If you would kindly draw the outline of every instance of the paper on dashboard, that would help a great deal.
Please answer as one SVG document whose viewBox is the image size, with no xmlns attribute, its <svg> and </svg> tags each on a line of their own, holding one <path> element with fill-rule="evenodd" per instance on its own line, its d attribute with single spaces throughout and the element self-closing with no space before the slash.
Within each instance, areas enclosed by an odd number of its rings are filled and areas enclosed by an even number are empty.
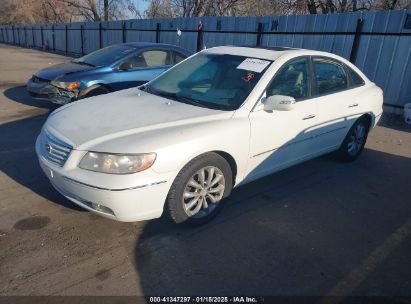
<svg viewBox="0 0 411 304">
<path fill-rule="evenodd" d="M 268 61 L 254 58 L 246 58 L 241 64 L 237 66 L 237 69 L 240 69 L 260 73 L 272 62 Z"/>
</svg>

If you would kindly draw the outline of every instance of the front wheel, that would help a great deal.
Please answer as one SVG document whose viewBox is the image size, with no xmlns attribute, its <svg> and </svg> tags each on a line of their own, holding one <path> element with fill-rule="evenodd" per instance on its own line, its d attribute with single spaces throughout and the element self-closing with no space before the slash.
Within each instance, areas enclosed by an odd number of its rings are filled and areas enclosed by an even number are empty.
<svg viewBox="0 0 411 304">
<path fill-rule="evenodd" d="M 232 187 L 232 174 L 231 167 L 225 159 L 216 153 L 207 153 L 194 159 L 185 166 L 180 172 L 176 178 L 168 194 L 166 205 L 166 211 L 171 219 L 176 223 L 202 224 L 214 218 L 224 205 L 224 198 L 230 194 Z"/>
<path fill-rule="evenodd" d="M 355 122 L 347 134 L 340 148 L 337 152 L 340 159 L 344 161 L 352 161 L 356 159 L 361 153 L 365 145 L 368 134 L 369 128 L 369 124 L 367 118 L 361 117 Z"/>
<path fill-rule="evenodd" d="M 92 97 L 109 93 L 110 92 L 107 88 L 103 86 L 98 85 L 87 89 L 87 91 L 81 94 L 80 95 L 78 99 L 80 99 Z"/>
</svg>

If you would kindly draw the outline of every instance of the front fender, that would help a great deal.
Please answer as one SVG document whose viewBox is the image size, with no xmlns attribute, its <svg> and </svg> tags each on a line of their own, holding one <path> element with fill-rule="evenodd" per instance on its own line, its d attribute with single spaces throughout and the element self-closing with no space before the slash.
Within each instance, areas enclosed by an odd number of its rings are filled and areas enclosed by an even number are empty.
<svg viewBox="0 0 411 304">
<path fill-rule="evenodd" d="M 195 123 L 158 129 L 150 131 L 133 134 L 110 140 L 93 147 L 96 151 L 105 151 L 125 153 L 142 153 L 155 152 L 157 157 L 152 169 L 158 173 L 179 172 L 189 161 L 202 154 L 213 151 L 221 151 L 230 154 L 236 162 L 237 170 L 237 182 L 241 181 L 244 175 L 247 164 L 249 152 L 250 124 L 247 117 L 241 118 L 232 118 L 221 120 L 216 120 L 199 123 Z"/>
<path fill-rule="evenodd" d="M 157 159 L 155 164 L 152 168 L 157 172 L 179 171 L 188 163 L 197 156 L 213 151 L 219 151 L 227 153 L 233 157 L 237 167 L 237 174 L 236 183 L 240 182 L 243 178 L 246 170 L 249 152 L 249 148 L 250 130 L 248 118 L 238 118 L 236 119 L 231 119 L 227 122 L 216 122 L 188 127 L 185 130 L 166 136 L 175 139 L 173 144 L 167 145 L 163 145 L 155 150 L 157 154 Z"/>
</svg>

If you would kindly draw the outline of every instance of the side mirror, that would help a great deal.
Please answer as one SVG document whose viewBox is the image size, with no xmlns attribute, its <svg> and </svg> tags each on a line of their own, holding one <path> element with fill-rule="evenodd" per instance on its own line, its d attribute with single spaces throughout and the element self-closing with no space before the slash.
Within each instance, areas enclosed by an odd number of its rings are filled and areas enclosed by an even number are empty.
<svg viewBox="0 0 411 304">
<path fill-rule="evenodd" d="M 126 62 L 121 63 L 118 68 L 118 69 L 123 71 L 128 70 L 132 68 L 132 64 L 130 62 L 124 61 Z"/>
<path fill-rule="evenodd" d="M 263 101 L 265 111 L 275 111 L 273 110 L 280 111 L 289 111 L 293 109 L 294 109 L 295 105 L 296 102 L 294 98 L 290 96 L 278 95 L 272 95 L 274 96 L 270 96 Z"/>
</svg>

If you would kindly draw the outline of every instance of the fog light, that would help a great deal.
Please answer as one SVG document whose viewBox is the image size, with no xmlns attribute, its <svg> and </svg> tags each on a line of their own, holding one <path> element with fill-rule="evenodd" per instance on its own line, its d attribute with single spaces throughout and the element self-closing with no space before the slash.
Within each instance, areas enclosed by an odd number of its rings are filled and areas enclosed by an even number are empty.
<svg viewBox="0 0 411 304">
<path fill-rule="evenodd" d="M 91 203 L 91 208 L 95 209 L 94 210 L 109 214 L 114 215 L 114 212 L 109 208 L 102 205 L 98 203 Z"/>
</svg>

